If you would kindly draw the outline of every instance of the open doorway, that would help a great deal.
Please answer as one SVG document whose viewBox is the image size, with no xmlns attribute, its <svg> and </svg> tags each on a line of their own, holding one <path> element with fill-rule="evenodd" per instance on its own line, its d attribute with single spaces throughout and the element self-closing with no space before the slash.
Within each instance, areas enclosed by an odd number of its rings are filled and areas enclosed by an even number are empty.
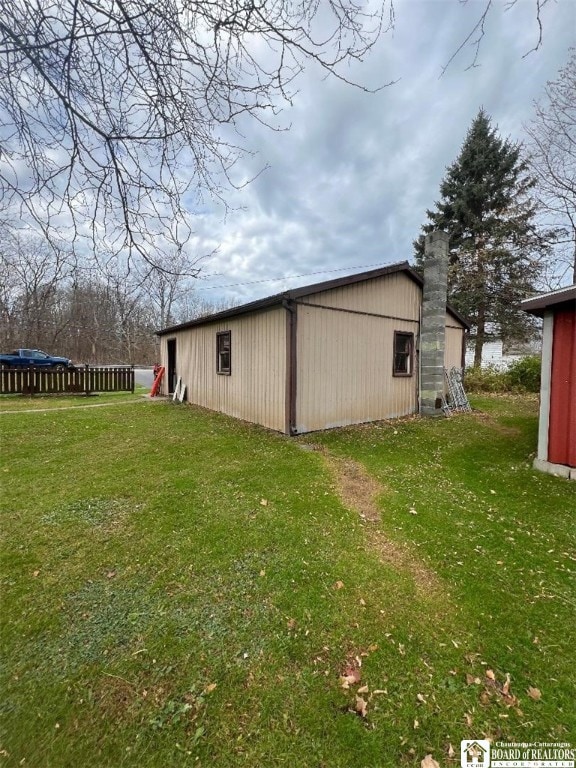
<svg viewBox="0 0 576 768">
<path fill-rule="evenodd" d="M 177 363 L 176 346 L 176 338 L 167 340 L 167 376 L 168 394 L 173 394 L 176 383 L 176 367 Z"/>
</svg>

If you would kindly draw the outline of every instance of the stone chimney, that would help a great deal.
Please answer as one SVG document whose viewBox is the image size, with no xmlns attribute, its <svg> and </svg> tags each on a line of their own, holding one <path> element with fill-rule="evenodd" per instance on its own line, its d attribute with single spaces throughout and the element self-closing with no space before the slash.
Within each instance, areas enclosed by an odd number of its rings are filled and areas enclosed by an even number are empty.
<svg viewBox="0 0 576 768">
<path fill-rule="evenodd" d="M 441 400 L 444 390 L 445 319 L 446 315 L 449 235 L 442 231 L 434 231 L 425 236 L 424 281 L 420 335 L 420 396 L 419 411 L 422 416 L 437 416 L 442 414 L 442 404 Z"/>
</svg>

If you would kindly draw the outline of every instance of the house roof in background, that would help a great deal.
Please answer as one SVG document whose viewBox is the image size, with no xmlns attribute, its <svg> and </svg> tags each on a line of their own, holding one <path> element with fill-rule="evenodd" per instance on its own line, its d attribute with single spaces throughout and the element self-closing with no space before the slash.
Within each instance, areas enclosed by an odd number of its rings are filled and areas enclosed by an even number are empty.
<svg viewBox="0 0 576 768">
<path fill-rule="evenodd" d="M 422 289 L 424 282 L 422 277 L 405 261 L 395 264 L 326 281 L 312 284 L 280 293 L 189 321 L 162 329 L 156 332 L 157 336 L 162 336 L 186 329 L 266 309 L 281 304 L 285 301 L 293 301 L 312 294 L 350 285 L 388 275 L 403 272 Z M 447 304 L 447 310 L 468 329 L 470 324 L 455 310 Z"/>
<path fill-rule="evenodd" d="M 565 287 L 531 298 L 521 301 L 521 308 L 527 312 L 538 316 L 542 316 L 546 308 L 563 304 L 568 306 L 572 305 L 576 310 L 576 284 Z"/>
</svg>

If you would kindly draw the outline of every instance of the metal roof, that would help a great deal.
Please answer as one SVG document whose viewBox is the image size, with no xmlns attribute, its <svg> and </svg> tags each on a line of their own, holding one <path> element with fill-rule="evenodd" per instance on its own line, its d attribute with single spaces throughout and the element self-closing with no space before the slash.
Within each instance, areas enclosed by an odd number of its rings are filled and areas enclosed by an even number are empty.
<svg viewBox="0 0 576 768">
<path fill-rule="evenodd" d="M 540 316 L 544 315 L 544 310 L 551 306 L 556 306 L 560 304 L 573 305 L 576 310 L 576 283 L 532 298 L 526 299 L 521 302 L 521 308 L 528 313 Z"/>
<path fill-rule="evenodd" d="M 296 300 L 311 294 L 329 290 L 381 277 L 387 275 L 402 272 L 422 288 L 424 283 L 422 277 L 405 261 L 387 266 L 326 281 L 305 286 L 280 293 L 185 322 L 156 331 L 156 335 L 162 336 L 186 329 L 266 309 L 281 304 L 285 301 Z M 447 310 L 468 329 L 470 324 L 455 310 L 447 304 Z"/>
</svg>

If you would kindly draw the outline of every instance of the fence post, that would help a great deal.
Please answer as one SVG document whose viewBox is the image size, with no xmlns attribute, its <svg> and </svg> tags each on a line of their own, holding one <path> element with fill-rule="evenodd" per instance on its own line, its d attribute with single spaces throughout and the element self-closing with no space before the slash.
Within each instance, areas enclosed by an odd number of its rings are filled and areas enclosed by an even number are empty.
<svg viewBox="0 0 576 768">
<path fill-rule="evenodd" d="M 133 394 L 135 390 L 135 372 L 134 365 L 131 365 L 131 393 Z"/>
<path fill-rule="evenodd" d="M 84 375 L 85 379 L 84 383 L 85 395 L 87 398 L 90 394 L 89 369 L 89 364 L 86 363 L 84 367 Z"/>
</svg>

